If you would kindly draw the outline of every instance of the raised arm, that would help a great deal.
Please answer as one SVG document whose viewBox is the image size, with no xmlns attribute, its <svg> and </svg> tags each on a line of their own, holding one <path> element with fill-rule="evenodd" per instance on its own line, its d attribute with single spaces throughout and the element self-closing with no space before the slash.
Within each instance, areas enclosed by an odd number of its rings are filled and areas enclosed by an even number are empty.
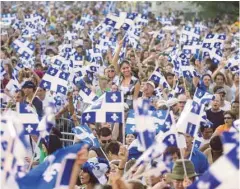
<svg viewBox="0 0 240 189">
<path fill-rule="evenodd" d="M 119 57 L 119 55 L 123 44 L 123 40 L 125 39 L 123 39 L 119 41 L 117 46 L 116 51 L 112 60 L 112 65 L 114 65 L 116 71 L 119 75 L 120 70 L 117 61 L 118 63 Z"/>
</svg>

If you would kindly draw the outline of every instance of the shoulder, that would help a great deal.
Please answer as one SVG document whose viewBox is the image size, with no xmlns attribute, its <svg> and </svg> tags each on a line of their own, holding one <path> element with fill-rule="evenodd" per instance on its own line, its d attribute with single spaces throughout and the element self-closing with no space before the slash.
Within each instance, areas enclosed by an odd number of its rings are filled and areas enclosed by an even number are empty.
<svg viewBox="0 0 240 189">
<path fill-rule="evenodd" d="M 199 159 L 206 159 L 206 155 L 197 149 L 195 147 L 194 150 L 195 155 L 199 157 Z"/>
</svg>

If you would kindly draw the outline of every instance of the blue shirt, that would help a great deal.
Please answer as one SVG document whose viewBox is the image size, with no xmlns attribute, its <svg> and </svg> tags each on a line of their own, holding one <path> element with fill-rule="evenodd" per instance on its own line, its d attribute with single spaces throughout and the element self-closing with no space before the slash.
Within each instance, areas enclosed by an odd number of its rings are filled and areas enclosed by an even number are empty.
<svg viewBox="0 0 240 189">
<path fill-rule="evenodd" d="M 201 175 L 206 171 L 208 170 L 209 166 L 208 160 L 207 159 L 205 155 L 196 148 L 194 148 L 192 154 L 191 160 L 194 165 L 195 169 L 195 172 Z"/>
</svg>

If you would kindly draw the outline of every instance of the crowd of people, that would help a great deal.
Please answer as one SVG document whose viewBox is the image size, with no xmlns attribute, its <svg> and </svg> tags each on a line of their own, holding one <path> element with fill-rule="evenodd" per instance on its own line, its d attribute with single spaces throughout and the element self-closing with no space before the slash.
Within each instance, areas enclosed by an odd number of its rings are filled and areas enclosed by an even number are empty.
<svg viewBox="0 0 240 189">
<path fill-rule="evenodd" d="M 79 96 L 79 91 L 86 86 L 98 98 L 108 92 L 122 92 L 124 96 L 124 103 L 125 123 L 128 117 L 128 112 L 134 108 L 134 100 L 141 99 L 150 100 L 152 110 L 168 109 L 173 113 L 174 121 L 177 123 L 182 114 L 187 101 L 193 99 L 197 89 L 201 88 L 215 97 L 205 106 L 206 117 L 211 122 L 210 126 L 201 126 L 199 130 L 201 137 L 201 143 L 198 148 L 194 146 L 195 138 L 189 134 L 185 133 L 186 146 L 183 152 L 177 147 L 167 147 L 163 154 L 170 155 L 171 171 L 156 175 L 144 171 L 149 166 L 153 166 L 159 162 L 153 159 L 150 165 L 134 167 L 135 162 L 143 154 L 131 150 L 133 143 L 137 141 L 138 132 L 126 133 L 125 128 L 127 124 L 117 123 L 87 123 L 93 135 L 99 140 L 100 147 L 93 146 L 81 149 L 77 157 L 78 165 L 77 180 L 74 188 L 130 188 L 134 189 L 155 188 L 153 189 L 172 188 L 180 189 L 188 187 L 211 167 L 223 154 L 222 134 L 233 129 L 233 122 L 239 119 L 239 66 L 237 71 L 226 68 L 231 58 L 239 55 L 239 21 L 234 22 L 227 14 L 216 19 L 202 20 L 198 18 L 191 22 L 185 18 L 183 12 L 171 12 L 167 14 L 155 15 L 149 11 L 149 4 L 144 2 L 132 3 L 130 8 L 130 2 L 31 2 L 20 2 L 16 4 L 9 2 L 3 2 L 1 9 L 2 14 L 17 14 L 11 24 L 5 22 L 2 15 L 1 40 L 1 113 L 17 109 L 17 103 L 29 104 L 33 107 L 40 119 L 44 116 L 49 103 L 54 103 L 56 126 L 51 129 L 49 143 L 42 141 L 38 143 L 38 135 L 26 135 L 28 146 L 25 162 L 26 172 L 31 163 L 31 169 L 35 169 L 57 150 L 64 148 L 61 139 L 63 138 L 62 131 L 58 124 L 62 118 L 69 120 L 68 131 L 75 127 L 81 126 L 81 114 L 91 105 Z M 208 33 L 223 34 L 227 37 L 222 43 L 222 56 L 217 65 L 210 54 L 205 57 L 202 49 L 191 54 L 186 58 L 197 74 L 189 78 L 179 73 L 173 60 L 176 55 L 172 53 L 175 49 L 182 52 L 185 42 L 182 41 L 181 30 L 187 25 L 194 27 L 198 23 L 202 23 L 199 40 L 204 38 Z M 63 56 L 61 46 L 70 44 L 78 56 L 83 57 L 81 68 L 94 64 L 98 65 L 97 72 L 86 72 L 82 75 L 75 74 L 75 80 L 69 81 L 66 95 L 45 88 L 40 84 L 46 73 L 53 64 L 54 57 Z M 147 23 L 140 25 L 140 34 L 136 45 L 125 40 L 128 33 L 122 29 L 114 30 L 108 29 L 100 34 L 95 30 L 111 12 L 130 12 L 134 10 L 143 15 L 147 13 Z M 23 22 L 27 15 L 33 15 L 37 13 L 48 20 L 39 34 L 25 35 L 23 29 L 27 24 L 16 27 L 16 20 Z M 34 44 L 35 48 L 31 60 L 23 60 L 22 56 L 12 45 L 15 40 L 22 37 Z M 102 38 L 115 38 L 106 49 L 101 49 L 101 60 L 94 59 L 88 51 L 100 45 Z M 66 38 L 66 33 L 76 31 L 75 25 L 81 18 L 85 18 L 83 25 L 76 32 L 76 38 L 70 39 Z M 156 82 L 153 77 L 157 70 L 167 83 Z M 166 25 L 157 18 L 170 18 L 171 24 L 165 31 Z M 82 141 L 75 135 L 73 142 L 75 144 Z M 56 78 L 51 82 L 55 82 L 60 78 Z M 238 63 L 240 58 L 233 60 Z"/>
</svg>

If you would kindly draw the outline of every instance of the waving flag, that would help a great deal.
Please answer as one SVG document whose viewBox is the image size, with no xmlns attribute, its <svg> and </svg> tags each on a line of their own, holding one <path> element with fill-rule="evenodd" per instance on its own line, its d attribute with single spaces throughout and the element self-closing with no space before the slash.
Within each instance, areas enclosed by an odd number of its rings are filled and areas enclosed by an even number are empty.
<svg viewBox="0 0 240 189">
<path fill-rule="evenodd" d="M 120 92 L 105 92 L 99 99 L 95 101 L 95 103 L 90 106 L 83 112 L 82 117 L 82 123 L 97 123 L 95 122 L 103 123 L 107 122 L 111 123 L 120 122 L 118 123 L 123 123 L 124 119 L 124 101 L 123 94 Z"/>
<path fill-rule="evenodd" d="M 238 184 L 239 179 L 236 175 L 240 174 L 239 173 L 239 136 L 235 135 L 231 135 L 233 137 L 227 136 L 228 139 L 224 141 L 223 146 L 227 143 L 229 142 L 235 144 L 228 152 L 223 155 L 210 167 L 208 171 L 203 174 L 200 178 L 187 188 L 190 188 L 188 189 L 217 188 L 222 188 L 235 189 Z M 225 134 L 223 133 L 224 138 Z"/>
<path fill-rule="evenodd" d="M 225 69 L 229 69 L 233 74 L 238 73 L 239 73 L 240 69 L 239 71 L 240 59 L 240 55 L 234 55 L 234 56 L 228 59 L 228 63 L 225 67 Z"/>
<path fill-rule="evenodd" d="M 9 14 L 1 14 L 1 21 L 10 25 L 12 23 L 16 20 L 16 15 L 14 14 L 7 13 Z"/>
<path fill-rule="evenodd" d="M 168 83 L 165 78 L 161 73 L 160 68 L 157 68 L 152 74 L 149 79 L 150 80 L 155 81 L 153 82 L 159 85 L 160 84 L 165 88 L 171 89 L 170 85 Z"/>
<path fill-rule="evenodd" d="M 126 121 L 125 132 L 126 136 L 128 134 L 130 134 L 136 133 L 136 124 L 134 110 L 129 110 L 128 112 L 128 116 Z"/>
<path fill-rule="evenodd" d="M 187 40 L 192 41 L 198 41 L 200 38 L 200 30 L 197 28 L 192 28 L 188 26 L 185 26 L 182 30 L 182 35 L 185 35 Z"/>
<path fill-rule="evenodd" d="M 37 127 L 39 123 L 39 119 L 37 114 L 33 108 L 29 105 L 24 103 L 17 103 L 16 107 L 17 113 L 18 111 L 18 116 L 22 123 L 24 128 L 25 134 L 38 134 Z"/>
<path fill-rule="evenodd" d="M 35 48 L 34 44 L 30 42 L 23 38 L 19 38 L 19 39 L 14 40 L 12 44 L 12 48 L 14 48 L 18 54 L 21 54 L 19 55 L 25 58 L 28 59 L 33 55 Z"/>
<path fill-rule="evenodd" d="M 204 104 L 209 104 L 213 99 L 214 101 L 214 95 L 213 95 L 210 93 L 201 89 L 202 88 L 197 88 L 194 95 L 193 100 L 199 104 L 199 105 Z"/>
<path fill-rule="evenodd" d="M 204 107 L 193 101 L 189 100 L 188 100 L 178 121 L 176 125 L 178 132 L 180 132 L 188 134 L 192 136 L 196 136 L 200 126 L 200 123 L 202 119 L 203 111 Z"/>
<path fill-rule="evenodd" d="M 88 87 L 84 87 L 80 89 L 79 94 L 83 101 L 83 102 L 91 104 L 94 103 L 92 102 L 98 99 L 98 98 L 95 93 L 92 92 L 91 89 L 88 88 Z"/>
<path fill-rule="evenodd" d="M 95 148 L 100 148 L 100 144 L 98 140 L 94 135 L 89 127 L 85 124 L 83 125 L 81 125 L 76 127 L 72 129 L 72 132 L 76 134 L 75 135 L 80 141 L 84 141 L 92 146 L 97 147 Z"/>
<path fill-rule="evenodd" d="M 36 188 L 37 189 L 46 189 L 59 188 L 61 183 L 60 181 L 62 180 L 61 176 L 66 176 L 68 175 L 64 175 L 63 171 L 65 170 L 65 166 L 69 165 L 70 164 L 66 164 L 66 160 L 69 159 L 76 159 L 77 153 L 83 147 L 84 143 L 82 142 L 77 144 L 61 149 L 57 151 L 53 154 L 49 156 L 48 157 L 43 163 L 39 165 L 35 168 L 30 171 L 27 175 L 22 178 L 17 179 L 17 182 L 20 189 Z M 72 170 L 72 169 L 71 165 L 68 169 L 68 170 Z M 68 174 L 71 174 L 71 172 L 68 172 Z"/>
<path fill-rule="evenodd" d="M 138 138 L 141 148 L 145 150 L 147 149 L 153 144 L 156 132 L 155 129 L 153 120 L 149 114 L 150 102 L 147 100 L 142 99 L 138 99 L 135 103 L 136 106 L 134 107 L 135 111 L 136 130 L 138 134 Z"/>
<path fill-rule="evenodd" d="M 48 144 L 49 144 L 49 135 L 51 131 L 52 127 L 56 126 L 55 125 L 55 119 L 54 110 L 52 106 L 49 106 L 45 108 L 45 115 L 41 120 L 38 125 L 37 129 L 40 133 L 40 137 Z"/>
<path fill-rule="evenodd" d="M 65 96 L 67 92 L 68 80 L 70 74 L 66 72 L 63 72 L 55 68 L 51 67 L 49 67 L 48 71 L 47 71 L 42 79 L 42 80 L 39 86 L 42 88 L 47 89 L 64 94 Z"/>
<path fill-rule="evenodd" d="M 77 34 L 73 32 L 67 31 L 64 35 L 64 39 L 69 40 L 69 41 L 76 40 L 78 38 Z"/>
<path fill-rule="evenodd" d="M 209 49 L 210 48 L 214 48 L 221 49 L 223 48 L 223 44 L 226 39 L 226 35 L 224 34 L 208 33 L 203 40 L 203 47 L 207 45 Z"/>
</svg>

